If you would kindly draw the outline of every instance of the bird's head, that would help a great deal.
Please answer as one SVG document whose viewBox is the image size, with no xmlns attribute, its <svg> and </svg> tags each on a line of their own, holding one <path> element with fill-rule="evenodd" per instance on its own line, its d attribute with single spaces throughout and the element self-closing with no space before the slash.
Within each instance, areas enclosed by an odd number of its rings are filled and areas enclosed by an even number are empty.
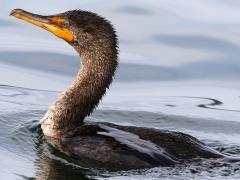
<svg viewBox="0 0 240 180">
<path fill-rule="evenodd" d="M 78 10 L 69 11 L 60 14 L 48 16 L 36 15 L 20 9 L 15 9 L 9 14 L 15 17 L 26 21 L 49 31 L 60 38 L 67 42 L 80 52 L 86 50 L 91 51 L 102 45 L 111 43 L 109 44 L 117 45 L 115 32 L 110 22 L 99 16 L 94 13 L 86 11 Z"/>
</svg>

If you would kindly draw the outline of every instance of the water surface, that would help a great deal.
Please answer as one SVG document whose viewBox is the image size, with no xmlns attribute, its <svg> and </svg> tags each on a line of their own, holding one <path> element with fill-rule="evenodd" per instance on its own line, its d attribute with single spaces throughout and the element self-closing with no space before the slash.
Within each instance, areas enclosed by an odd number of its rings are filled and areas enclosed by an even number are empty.
<svg viewBox="0 0 240 180">
<path fill-rule="evenodd" d="M 11 0 L 3 2 L 0 17 L 0 143 L 0 179 L 29 179 L 33 178 L 46 179 L 155 179 L 240 179 L 240 164 L 215 162 L 208 160 L 198 163 L 170 168 L 163 168 L 159 167 L 137 171 L 110 172 L 102 170 L 82 167 L 75 161 L 61 154 L 47 143 L 43 136 L 39 125 L 39 121 L 46 111 L 48 107 L 71 82 L 78 70 L 79 62 L 76 52 L 63 41 L 40 29 L 8 16 L 9 12 L 15 8 L 22 8 L 39 14 L 52 14 L 61 12 L 71 9 L 88 9 L 99 13 L 112 21 L 118 33 L 120 42 L 120 65 L 114 82 L 98 109 L 86 120 L 93 121 L 105 121 L 125 125 L 140 126 L 184 132 L 198 138 L 214 149 L 233 156 L 240 156 L 240 95 L 239 91 L 240 65 L 240 38 L 240 3 L 236 0 L 211 1 L 207 0 L 199 2 L 155 0 L 145 1 L 141 0 L 123 1 L 115 2 L 94 0 L 90 2 L 86 0 L 56 3 L 43 0 L 39 2 Z"/>
</svg>

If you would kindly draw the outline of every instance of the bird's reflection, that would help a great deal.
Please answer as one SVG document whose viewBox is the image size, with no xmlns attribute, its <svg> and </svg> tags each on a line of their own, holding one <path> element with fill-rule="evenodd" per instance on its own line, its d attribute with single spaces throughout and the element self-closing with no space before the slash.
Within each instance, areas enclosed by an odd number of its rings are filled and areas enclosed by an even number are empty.
<svg viewBox="0 0 240 180">
<path fill-rule="evenodd" d="M 62 179 L 73 180 L 79 179 L 84 180 L 86 180 L 93 179 L 86 176 L 86 169 L 81 169 L 83 168 L 76 167 L 71 164 L 67 162 L 63 162 L 63 161 L 59 155 L 60 153 L 58 152 L 47 144 L 45 139 L 42 135 L 40 131 L 39 130 L 38 135 L 39 135 L 36 140 L 35 145 L 37 156 L 37 158 L 34 163 L 36 168 L 36 172 L 35 177 L 34 179 L 45 180 L 58 180 Z"/>
</svg>

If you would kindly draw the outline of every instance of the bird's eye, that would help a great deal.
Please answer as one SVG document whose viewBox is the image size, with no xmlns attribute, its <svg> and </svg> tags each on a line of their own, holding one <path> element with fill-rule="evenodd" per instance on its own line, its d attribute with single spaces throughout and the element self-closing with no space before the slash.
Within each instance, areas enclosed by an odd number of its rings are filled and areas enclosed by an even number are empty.
<svg viewBox="0 0 240 180">
<path fill-rule="evenodd" d="M 64 20 L 63 25 L 65 28 L 69 28 L 69 21 L 68 20 Z"/>
</svg>

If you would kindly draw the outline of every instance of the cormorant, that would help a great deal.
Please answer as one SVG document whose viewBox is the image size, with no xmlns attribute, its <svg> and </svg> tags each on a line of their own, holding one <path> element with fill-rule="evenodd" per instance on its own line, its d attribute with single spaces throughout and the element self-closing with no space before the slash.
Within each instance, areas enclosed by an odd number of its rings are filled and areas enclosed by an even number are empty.
<svg viewBox="0 0 240 180">
<path fill-rule="evenodd" d="M 42 16 L 30 13 L 20 9 L 16 9 L 11 12 L 11 15 L 24 20 L 49 31 L 67 42 L 79 53 L 81 60 L 81 66 L 80 70 L 72 84 L 61 95 L 56 102 L 51 105 L 41 121 L 41 128 L 48 142 L 68 156 L 79 160 L 79 162 L 87 166 L 91 166 L 102 167 L 112 169 L 131 169 L 146 168 L 158 166 L 172 166 L 198 158 L 222 158 L 226 156 L 206 146 L 194 137 L 183 133 L 164 130 L 158 130 L 151 128 L 123 126 L 107 123 L 102 123 L 84 122 L 84 118 L 89 115 L 97 106 L 102 97 L 111 83 L 118 64 L 118 42 L 116 33 L 110 22 L 94 13 L 81 10 L 74 10 L 59 14 L 50 16 Z"/>
</svg>

